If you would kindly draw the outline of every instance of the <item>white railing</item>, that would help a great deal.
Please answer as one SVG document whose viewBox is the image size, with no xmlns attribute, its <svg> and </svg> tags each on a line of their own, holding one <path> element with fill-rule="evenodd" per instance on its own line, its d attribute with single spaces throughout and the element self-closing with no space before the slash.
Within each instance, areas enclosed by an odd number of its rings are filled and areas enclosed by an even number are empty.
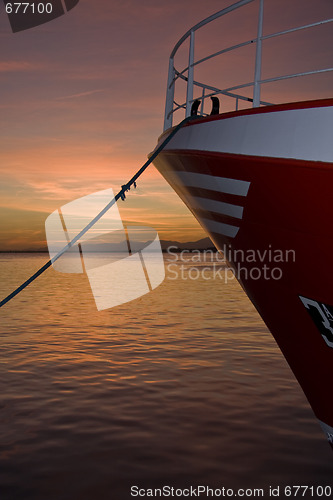
<svg viewBox="0 0 333 500">
<path fill-rule="evenodd" d="M 164 130 L 173 126 L 173 115 L 177 110 L 185 109 L 185 117 L 190 116 L 193 102 L 194 89 L 201 89 L 201 96 L 197 99 L 201 99 L 201 106 L 198 111 L 198 115 L 207 116 L 204 112 L 204 101 L 209 97 L 215 96 L 220 94 L 235 99 L 235 108 L 237 111 L 239 101 L 244 101 L 251 102 L 254 108 L 263 105 L 268 105 L 272 103 L 261 100 L 260 96 L 261 92 L 261 85 L 267 83 L 297 77 L 332 71 L 332 67 L 284 75 L 280 75 L 272 78 L 261 79 L 262 46 L 262 42 L 267 39 L 280 36 L 297 31 L 332 22 L 333 19 L 328 19 L 263 36 L 263 16 L 264 0 L 259 0 L 258 28 L 256 37 L 241 43 L 224 48 L 199 60 L 195 61 L 195 32 L 209 23 L 219 18 L 256 0 L 240 0 L 234 4 L 210 16 L 189 29 L 177 43 L 171 53 L 169 61 L 169 66 L 164 123 Z M 222 89 L 195 80 L 194 75 L 195 67 L 208 60 L 220 55 L 255 43 L 256 45 L 256 52 L 254 74 L 254 80 L 249 82 Z M 189 37 L 188 65 L 184 70 L 179 71 L 175 68 L 174 61 L 177 51 Z M 176 103 L 174 99 L 177 80 L 182 80 L 186 82 L 186 101 L 180 104 Z M 253 87 L 253 96 L 251 98 L 235 92 L 249 87 Z"/>
</svg>

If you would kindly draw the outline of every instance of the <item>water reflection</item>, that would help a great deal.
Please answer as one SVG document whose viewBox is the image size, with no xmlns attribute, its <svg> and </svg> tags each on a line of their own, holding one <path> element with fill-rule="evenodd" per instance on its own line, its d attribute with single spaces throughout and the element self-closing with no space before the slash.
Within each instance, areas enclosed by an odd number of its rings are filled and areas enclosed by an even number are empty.
<svg viewBox="0 0 333 500">
<path fill-rule="evenodd" d="M 225 284 L 202 279 L 190 280 L 167 280 L 149 294 L 129 303 L 101 312 L 96 310 L 87 278 L 83 275 L 71 276 L 57 273 L 51 269 L 1 311 L 1 426 L 0 473 L 1 499 L 121 499 L 130 498 L 130 486 L 135 483 L 147 488 L 167 484 L 180 487 L 202 484 L 239 488 L 261 487 L 278 484 L 331 484 L 333 470 L 330 449 L 282 355 L 252 306 L 235 281 Z M 45 262 L 46 255 L 1 255 L 1 295 L 5 295 Z"/>
</svg>

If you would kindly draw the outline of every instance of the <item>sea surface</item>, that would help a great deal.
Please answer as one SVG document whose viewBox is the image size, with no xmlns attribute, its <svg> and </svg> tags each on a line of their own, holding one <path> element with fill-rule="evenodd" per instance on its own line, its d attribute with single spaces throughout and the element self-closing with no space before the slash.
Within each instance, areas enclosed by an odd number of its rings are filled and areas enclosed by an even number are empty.
<svg viewBox="0 0 333 500">
<path fill-rule="evenodd" d="M 209 261 L 194 263 L 189 254 L 178 263 L 166 256 L 166 279 L 159 287 L 141 298 L 105 311 L 97 311 L 86 275 L 63 274 L 50 269 L 18 296 L 1 309 L 0 362 L 0 500 L 76 500 L 131 499 L 131 485 L 146 490 L 168 486 L 179 490 L 204 485 L 216 489 L 248 490 L 262 487 L 265 498 L 271 498 L 269 487 L 280 487 L 279 498 L 286 498 L 283 493 L 284 486 L 333 486 L 333 457 L 332 452 L 302 392 L 270 333 L 238 284 L 216 273 L 216 264 Z M 5 296 L 48 260 L 47 254 L 0 254 L 1 278 L 1 297 Z M 303 497 L 300 492 L 296 498 L 320 498 L 307 492 Z"/>
</svg>

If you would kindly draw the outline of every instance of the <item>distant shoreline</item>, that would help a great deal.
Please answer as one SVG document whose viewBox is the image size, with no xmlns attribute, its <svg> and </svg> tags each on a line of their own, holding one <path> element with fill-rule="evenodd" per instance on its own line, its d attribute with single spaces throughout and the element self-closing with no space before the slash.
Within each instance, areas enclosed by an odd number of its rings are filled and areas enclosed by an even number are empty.
<svg viewBox="0 0 333 500">
<path fill-rule="evenodd" d="M 218 252 L 218 251 L 214 246 L 205 248 L 180 248 L 173 246 L 172 245 L 173 251 L 173 253 L 180 253 L 184 251 L 189 252 L 202 252 L 213 251 Z M 0 250 L 0 254 L 27 254 L 25 253 L 34 254 L 38 254 L 43 253 L 47 254 L 50 253 L 46 250 Z M 104 254 L 111 253 L 108 251 L 101 251 L 99 252 L 90 252 L 95 254 L 97 253 Z M 162 249 L 162 253 L 168 253 L 168 249 Z M 124 253 L 120 251 L 116 251 L 114 252 L 110 252 L 113 253 Z M 126 253 L 128 252 L 123 252 Z"/>
<path fill-rule="evenodd" d="M 204 252 L 209 251 L 217 251 L 211 240 L 207 237 L 202 239 L 195 241 L 182 242 L 169 240 L 160 240 L 161 247 L 163 253 L 168 253 L 168 249 L 173 250 L 171 251 L 176 253 L 184 251 L 188 252 L 197 251 Z M 47 247 L 39 249 L 17 250 L 0 250 L 0 254 L 9 253 L 48 253 Z M 101 250 L 97 253 L 110 253 L 109 247 L 105 246 L 103 251 L 103 245 L 101 245 Z M 123 245 L 118 245 L 120 249 L 119 251 L 115 249 L 113 253 L 118 253 L 122 251 Z M 143 247 L 145 245 L 142 241 Z"/>
</svg>

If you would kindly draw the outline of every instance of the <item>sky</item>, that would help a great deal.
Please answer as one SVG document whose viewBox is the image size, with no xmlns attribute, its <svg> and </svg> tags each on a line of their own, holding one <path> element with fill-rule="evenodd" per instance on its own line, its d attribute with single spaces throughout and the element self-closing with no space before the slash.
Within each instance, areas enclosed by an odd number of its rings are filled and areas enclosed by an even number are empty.
<svg viewBox="0 0 333 500">
<path fill-rule="evenodd" d="M 162 131 L 169 54 L 179 38 L 195 23 L 233 3 L 229 0 L 93 0 L 80 0 L 79 4 L 67 14 L 41 26 L 13 34 L 4 10 L 0 11 L 0 251 L 46 249 L 44 224 L 47 216 L 59 207 L 79 197 L 112 187 L 115 191 L 131 177 L 146 160 Z M 138 189 L 130 194 L 127 201 L 118 203 L 123 220 L 153 226 L 163 240 L 195 241 L 206 236 L 191 214 L 153 166 L 138 181 Z M 331 24 L 324 27 L 320 39 L 317 28 L 305 31 L 298 37 L 289 34 L 277 47 L 277 39 L 266 42 L 263 54 L 263 78 L 295 71 L 305 71 L 313 65 L 331 66 L 333 39 Z M 333 0 L 265 0 L 264 34 L 316 21 L 333 16 Z M 197 37 L 196 58 L 219 49 L 227 44 L 245 40 L 255 36 L 258 4 L 256 0 L 236 14 L 204 28 Z M 197 70 L 196 76 L 224 88 L 240 81 L 252 81 L 254 50 L 246 48 Z M 271 85 L 262 96 L 271 102 L 283 102 L 288 89 L 294 100 L 331 96 L 332 77 L 329 73 L 317 86 L 312 77 L 306 77 L 296 89 L 294 81 L 288 80 L 279 86 Z M 185 51 L 180 51 L 177 68 L 186 67 Z M 296 62 L 292 71 L 288 59 L 291 44 Z M 231 103 L 221 103 L 227 112 Z"/>
</svg>

